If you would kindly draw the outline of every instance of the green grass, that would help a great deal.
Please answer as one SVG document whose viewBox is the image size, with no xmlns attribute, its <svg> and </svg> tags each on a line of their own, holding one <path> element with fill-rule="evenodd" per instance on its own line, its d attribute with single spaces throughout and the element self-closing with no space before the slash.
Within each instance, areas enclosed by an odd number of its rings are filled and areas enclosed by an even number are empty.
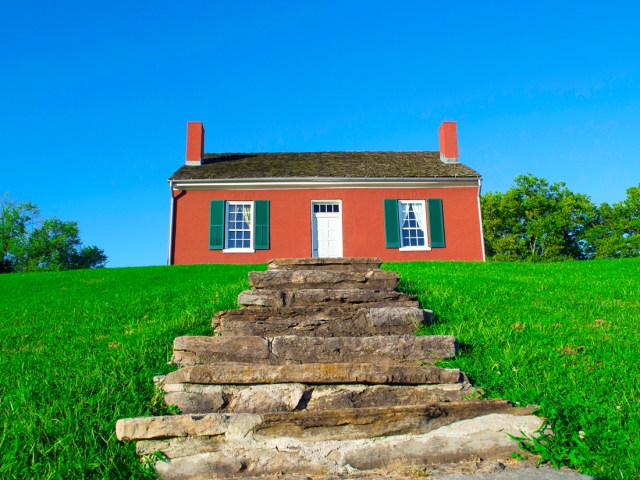
<svg viewBox="0 0 640 480">
<path fill-rule="evenodd" d="M 567 465 L 599 478 L 640 479 L 640 259 L 542 264 L 490 263 L 481 264 L 443 263 L 386 264 L 384 268 L 396 271 L 401 275 L 401 289 L 418 295 L 423 306 L 435 310 L 437 322 L 420 333 L 456 335 L 462 345 L 461 354 L 454 360 L 442 364 L 460 368 L 491 397 L 502 397 L 522 405 L 532 404 L 541 406 L 539 414 L 549 419 L 555 435 L 534 449 L 556 465 Z"/>
<path fill-rule="evenodd" d="M 152 384 L 152 376 L 168 372 L 173 338 L 183 334 L 210 334 L 210 318 L 216 310 L 235 308 L 237 293 L 248 287 L 247 272 L 265 267 L 207 265 L 0 275 L 0 478 L 142 478 L 152 475 L 139 464 L 133 444 L 117 442 L 113 431 L 118 418 L 166 412 Z M 541 405 L 541 414 L 549 418 L 556 435 L 537 449 L 551 460 L 605 479 L 640 478 L 640 337 L 637 326 L 640 316 L 640 259 L 548 264 L 466 263 L 396 263 L 383 265 L 401 274 L 401 288 L 419 295 L 424 307 L 434 310 L 439 320 L 421 333 L 457 335 L 462 345 L 459 357 L 445 364 L 460 367 L 491 397 L 503 397 L 517 403 Z"/>
<path fill-rule="evenodd" d="M 236 307 L 237 292 L 249 287 L 246 273 L 265 266 L 213 266 L 158 267 L 91 270 L 56 273 L 13 274 L 0 276 L 0 478 L 142 478 L 150 475 L 140 467 L 134 444 L 122 444 L 114 438 L 115 421 L 120 418 L 162 413 L 163 408 L 152 383 L 152 376 L 168 372 L 173 338 L 187 334 L 211 334 L 210 320 L 214 311 Z"/>
</svg>

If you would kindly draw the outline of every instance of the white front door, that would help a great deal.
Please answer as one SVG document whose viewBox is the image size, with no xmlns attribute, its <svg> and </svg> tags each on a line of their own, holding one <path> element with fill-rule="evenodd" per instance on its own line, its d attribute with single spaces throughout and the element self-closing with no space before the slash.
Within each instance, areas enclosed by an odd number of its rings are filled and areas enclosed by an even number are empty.
<svg viewBox="0 0 640 480">
<path fill-rule="evenodd" d="M 343 253 L 342 238 L 342 226 L 341 205 L 341 201 L 320 201 L 316 202 L 312 202 L 312 253 L 313 257 L 342 257 Z"/>
</svg>

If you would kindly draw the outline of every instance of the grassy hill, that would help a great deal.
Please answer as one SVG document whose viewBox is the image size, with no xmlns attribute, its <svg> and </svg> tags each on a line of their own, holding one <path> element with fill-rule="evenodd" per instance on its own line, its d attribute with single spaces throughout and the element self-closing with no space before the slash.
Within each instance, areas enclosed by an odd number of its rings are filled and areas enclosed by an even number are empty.
<svg viewBox="0 0 640 480">
<path fill-rule="evenodd" d="M 235 308 L 237 293 L 248 287 L 247 273 L 265 265 L 241 266 L 201 265 L 2 275 L 0 279 L 0 478 L 142 478 L 152 475 L 139 464 L 134 445 L 117 442 L 113 431 L 118 418 L 162 413 L 166 411 L 152 384 L 152 376 L 169 372 L 172 341 L 175 336 L 210 334 L 210 318 L 216 310 Z M 461 355 L 445 364 L 462 368 L 491 397 L 503 397 L 517 403 L 541 405 L 540 413 L 550 419 L 555 436 L 533 447 L 550 460 L 602 478 L 640 478 L 640 371 L 638 322 L 640 318 L 640 259 L 547 264 L 393 263 L 383 267 L 400 273 L 402 289 L 418 295 L 424 307 L 435 311 L 438 320 L 420 334 L 455 334 L 462 343 Z"/>
</svg>

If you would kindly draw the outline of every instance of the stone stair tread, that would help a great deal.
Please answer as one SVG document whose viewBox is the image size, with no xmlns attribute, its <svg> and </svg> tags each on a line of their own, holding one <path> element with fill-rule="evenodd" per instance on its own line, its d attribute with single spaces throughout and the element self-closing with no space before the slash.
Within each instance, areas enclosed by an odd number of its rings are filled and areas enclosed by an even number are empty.
<svg viewBox="0 0 640 480">
<path fill-rule="evenodd" d="M 256 309 L 241 309 L 221 311 L 215 314 L 212 320 L 212 327 L 215 333 L 219 333 L 223 336 L 271 336 L 290 335 L 327 337 L 332 336 L 361 336 L 403 334 L 412 334 L 431 318 L 432 312 L 415 307 L 393 306 L 377 307 L 347 306 L 267 307 Z"/>
<path fill-rule="evenodd" d="M 329 289 L 338 288 L 381 290 L 392 291 L 397 287 L 398 276 L 395 272 L 379 270 L 373 270 L 365 272 L 322 270 L 310 270 L 254 271 L 249 273 L 249 283 L 255 289 Z"/>
<path fill-rule="evenodd" d="M 473 394 L 475 390 L 468 382 L 464 381 L 456 384 L 430 385 L 315 385 L 296 383 L 290 383 L 259 385 L 208 385 L 184 383 L 160 384 L 165 393 L 164 400 L 166 404 L 176 406 L 183 413 L 256 413 L 304 410 L 309 411 L 418 404 L 444 402 L 461 401 Z"/>
<path fill-rule="evenodd" d="M 363 471 L 382 468 L 385 478 L 413 478 L 411 467 L 492 458 L 505 458 L 518 449 L 517 443 L 507 435 L 534 435 L 541 424 L 540 418 L 529 415 L 516 415 L 496 413 L 460 421 L 420 434 L 406 434 L 383 437 L 325 441 L 305 441 L 289 437 L 244 441 L 216 441 L 216 437 L 189 437 L 139 441 L 137 446 L 139 455 L 152 454 L 158 451 L 166 452 L 166 461 L 155 464 L 160 477 L 167 480 L 199 480 L 221 478 L 248 478 L 252 477 L 269 478 L 326 478 L 381 478 L 377 476 L 361 476 Z"/>
<path fill-rule="evenodd" d="M 429 365 L 397 365 L 378 363 L 326 363 L 274 365 L 255 363 L 222 362 L 213 364 L 188 366 L 168 374 L 165 378 L 165 384 L 189 383 L 198 384 L 210 384 L 252 385 L 286 383 L 297 383 L 319 385 L 344 384 L 381 384 L 398 385 L 455 384 L 465 381 L 464 374 L 458 369 L 441 368 Z"/>
<path fill-rule="evenodd" d="M 241 292 L 238 297 L 238 303 L 243 306 L 254 307 L 310 306 L 319 305 L 355 305 L 372 307 L 377 306 L 387 306 L 392 305 L 397 306 L 420 307 L 416 297 L 395 291 L 387 291 L 345 288 L 326 289 L 322 288 L 304 288 L 291 291 L 272 289 L 249 290 Z"/>
<path fill-rule="evenodd" d="M 364 257 L 348 257 L 326 258 L 310 258 L 291 258 L 277 259 L 273 260 L 268 263 L 268 270 L 274 271 L 308 269 L 327 270 L 369 271 L 379 268 L 382 262 L 380 258 Z"/>
<path fill-rule="evenodd" d="M 339 363 L 351 361 L 366 363 L 371 362 L 387 362 L 402 363 L 433 362 L 440 359 L 454 357 L 457 352 L 457 339 L 452 336 L 375 335 L 364 337 L 320 337 L 289 335 L 268 338 L 255 336 L 184 336 L 175 338 L 172 360 L 176 365 L 182 366 L 220 362 L 255 362 L 275 365 L 284 364 L 317 363 Z"/>
<path fill-rule="evenodd" d="M 463 420 L 496 413 L 519 416 L 531 414 L 532 408 L 514 408 L 507 400 L 470 400 L 457 402 L 411 405 L 338 409 L 334 410 L 254 413 L 212 413 L 171 415 L 152 417 L 141 417 L 119 420 L 116 426 L 117 437 L 121 440 L 144 440 L 191 436 L 217 437 L 224 436 L 227 440 L 289 437 L 313 441 L 343 440 L 380 437 L 380 436 L 424 433 Z"/>
</svg>

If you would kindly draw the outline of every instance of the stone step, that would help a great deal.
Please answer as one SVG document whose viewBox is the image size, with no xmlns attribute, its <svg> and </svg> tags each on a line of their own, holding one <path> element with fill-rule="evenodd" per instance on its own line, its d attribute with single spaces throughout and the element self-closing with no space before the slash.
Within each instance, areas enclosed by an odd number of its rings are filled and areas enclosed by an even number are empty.
<svg viewBox="0 0 640 480">
<path fill-rule="evenodd" d="M 212 325 L 215 333 L 219 333 L 223 336 L 260 336 L 264 337 L 284 335 L 313 336 L 329 337 L 334 336 L 361 336 L 403 334 L 411 334 L 431 319 L 433 313 L 416 307 L 384 307 L 368 308 L 344 306 L 340 307 L 289 307 L 250 309 L 245 308 L 218 312 L 213 316 Z"/>
<path fill-rule="evenodd" d="M 160 477 L 166 480 L 179 480 L 258 477 L 269 475 L 279 478 L 290 478 L 294 475 L 300 475 L 304 478 L 330 476 L 334 478 L 352 478 L 353 475 L 374 469 L 381 469 L 383 476 L 369 476 L 365 478 L 413 478 L 418 466 L 457 462 L 480 458 L 487 460 L 508 459 L 513 451 L 519 451 L 517 442 L 508 436 L 535 436 L 542 423 L 538 417 L 513 410 L 509 413 L 494 413 L 452 422 L 424 433 L 395 435 L 384 437 L 321 441 L 311 441 L 289 437 L 242 438 L 238 440 L 221 435 L 177 437 L 138 441 L 137 452 L 141 455 L 151 455 L 161 452 L 166 457 L 154 465 Z M 199 415 L 197 423 L 207 420 Z"/>
<path fill-rule="evenodd" d="M 289 258 L 272 260 L 268 265 L 268 270 L 272 271 L 293 270 L 330 270 L 341 271 L 366 272 L 379 269 L 382 262 L 380 258 L 362 257 L 346 257 L 341 258 Z"/>
<path fill-rule="evenodd" d="M 364 272 L 321 270 L 287 270 L 271 271 L 249 272 L 249 284 L 255 289 L 277 289 L 281 290 L 298 289 L 364 289 L 371 290 L 392 291 L 396 289 L 398 281 L 398 276 L 395 272 L 376 270 Z"/>
<path fill-rule="evenodd" d="M 269 338 L 254 336 L 237 337 L 231 336 L 184 336 L 175 338 L 172 360 L 177 366 L 182 366 L 223 362 L 242 362 L 272 364 L 337 363 L 351 362 L 370 363 L 390 362 L 400 364 L 423 362 L 433 362 L 441 359 L 454 357 L 457 352 L 457 339 L 451 336 L 380 335 L 365 337 L 317 337 L 290 335 Z"/>
<path fill-rule="evenodd" d="M 174 384 L 162 383 L 160 387 L 165 393 L 164 400 L 167 405 L 174 405 L 183 413 L 256 413 L 304 410 L 308 411 L 400 405 L 412 405 L 427 403 L 462 401 L 475 391 L 466 380 L 459 383 L 440 385 L 309 385 L 298 383 L 291 383 L 243 386 L 239 385 L 208 385 L 184 383 Z"/>
<path fill-rule="evenodd" d="M 241 292 L 238 297 L 238 303 L 243 306 L 256 307 L 273 307 L 332 306 L 356 305 L 370 307 L 398 306 L 411 307 L 419 307 L 417 297 L 394 291 L 381 291 L 358 289 L 316 289 L 306 288 L 289 291 L 271 289 L 249 290 Z"/>
<path fill-rule="evenodd" d="M 281 365 L 271 365 L 260 363 L 229 363 L 187 366 L 168 374 L 164 380 L 165 384 L 179 384 L 183 383 L 213 385 L 257 385 L 264 384 L 297 383 L 317 385 L 354 384 L 424 385 L 458 384 L 466 380 L 460 370 L 443 368 L 427 365 L 398 365 L 362 363 L 324 363 Z"/>
<path fill-rule="evenodd" d="M 171 415 L 152 417 L 141 417 L 119 420 L 116 425 L 116 433 L 119 440 L 147 440 L 171 437 L 198 436 L 208 437 L 223 436 L 228 440 L 239 439 L 258 439 L 288 437 L 314 441 L 343 440 L 378 437 L 392 435 L 424 433 L 461 420 L 494 413 L 510 413 L 531 414 L 531 409 L 515 409 L 507 400 L 470 400 L 457 402 L 396 406 L 339 409 L 333 410 L 253 413 L 212 413 Z"/>
</svg>

